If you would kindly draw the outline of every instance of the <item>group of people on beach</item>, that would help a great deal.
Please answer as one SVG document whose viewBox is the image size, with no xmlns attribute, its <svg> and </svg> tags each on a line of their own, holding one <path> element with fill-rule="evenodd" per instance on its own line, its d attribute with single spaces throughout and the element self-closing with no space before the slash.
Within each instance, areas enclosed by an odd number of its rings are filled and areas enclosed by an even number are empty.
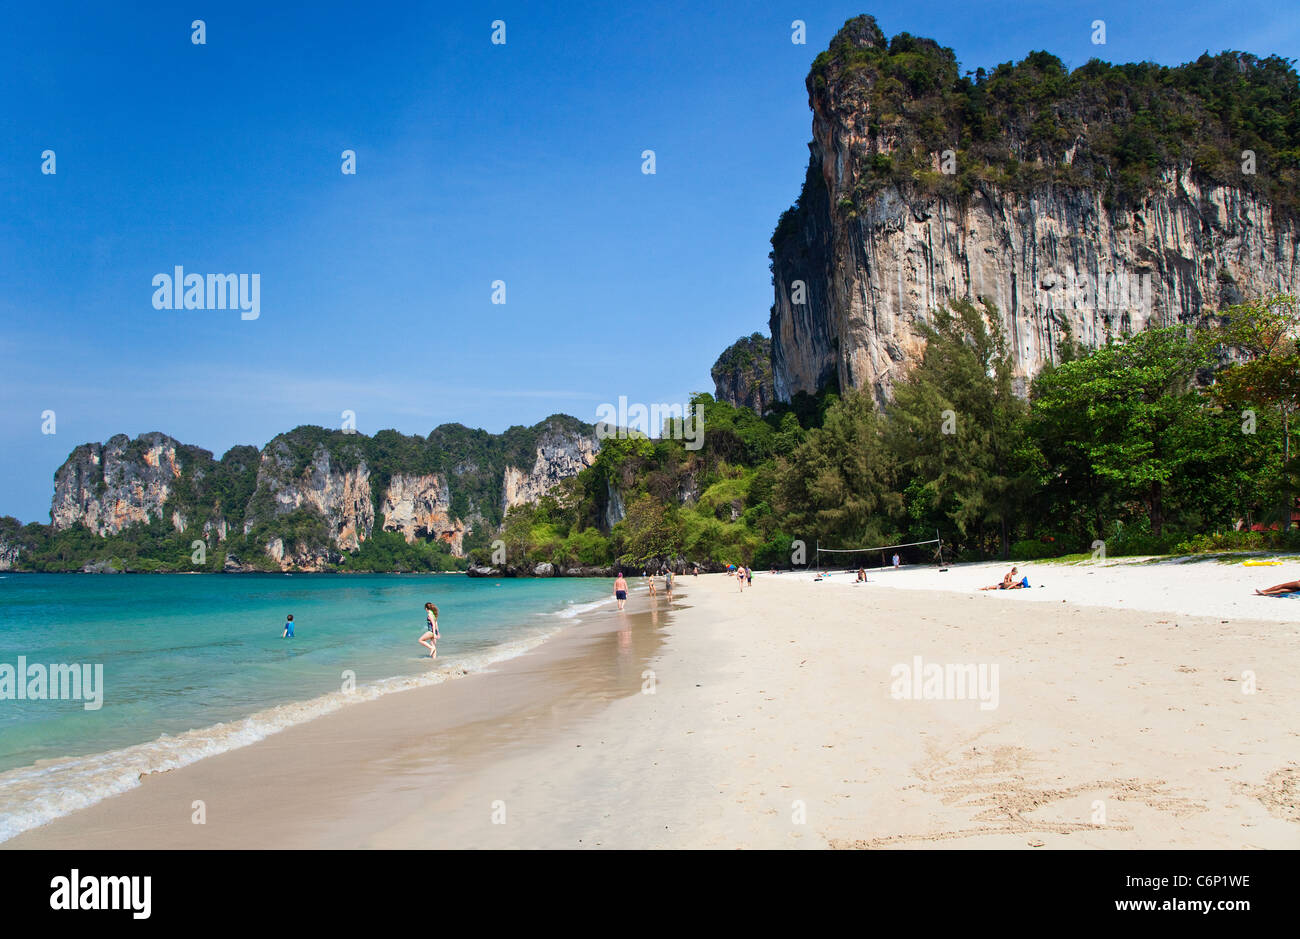
<svg viewBox="0 0 1300 939">
<path fill-rule="evenodd" d="M 625 610 L 628 593 L 628 584 L 623 572 L 619 570 L 614 583 L 614 592 L 618 610 Z M 666 599 L 672 600 L 675 576 L 671 569 L 665 568 L 663 572 Z M 645 576 L 648 592 L 651 597 L 657 596 L 656 576 L 654 572 L 648 571 Z"/>
<path fill-rule="evenodd" d="M 420 644 L 429 650 L 428 658 L 437 658 L 437 642 L 440 637 L 438 625 L 438 607 L 431 602 L 426 602 L 424 628 L 418 640 Z M 1029 587 L 1028 578 L 1020 576 L 1017 567 L 1013 566 L 1004 576 L 1000 583 L 978 588 L 982 591 L 1023 589 Z M 1256 590 L 1254 594 L 1262 596 L 1285 596 L 1291 594 L 1300 594 L 1300 580 L 1295 580 Z M 619 571 L 614 583 L 615 597 L 619 611 L 625 608 L 628 592 L 628 584 L 623 572 Z M 729 575 L 735 576 L 740 590 L 752 585 L 753 571 L 742 564 L 729 568 Z M 666 597 L 671 601 L 675 574 L 669 569 L 665 569 L 664 576 Z M 294 638 L 294 614 L 289 614 L 284 625 L 282 638 Z M 654 573 L 647 573 L 646 577 L 650 596 L 656 596 L 656 582 Z M 866 571 L 859 567 L 857 581 L 866 582 Z"/>
<path fill-rule="evenodd" d="M 743 565 L 735 566 L 734 575 L 737 580 L 740 591 L 744 590 L 746 586 L 752 586 L 752 581 L 753 573 L 752 568 L 748 568 Z"/>
</svg>

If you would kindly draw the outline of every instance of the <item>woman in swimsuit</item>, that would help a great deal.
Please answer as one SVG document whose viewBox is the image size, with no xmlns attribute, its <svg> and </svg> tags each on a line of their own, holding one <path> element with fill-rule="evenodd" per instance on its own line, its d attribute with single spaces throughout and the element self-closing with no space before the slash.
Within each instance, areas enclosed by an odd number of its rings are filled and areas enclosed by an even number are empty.
<svg viewBox="0 0 1300 939">
<path fill-rule="evenodd" d="M 436 657 L 436 642 L 440 635 L 437 625 L 438 608 L 431 602 L 427 602 L 425 606 L 426 612 L 426 629 L 419 638 L 419 642 L 430 650 L 430 658 Z"/>
</svg>

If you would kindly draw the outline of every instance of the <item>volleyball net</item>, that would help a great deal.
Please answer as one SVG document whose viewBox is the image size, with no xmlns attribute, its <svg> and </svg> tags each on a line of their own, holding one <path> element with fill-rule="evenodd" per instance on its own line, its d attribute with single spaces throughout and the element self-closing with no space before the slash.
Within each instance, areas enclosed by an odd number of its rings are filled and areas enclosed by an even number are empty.
<svg viewBox="0 0 1300 939">
<path fill-rule="evenodd" d="M 942 538 L 937 537 L 929 540 L 861 548 L 822 548 L 819 543 L 815 546 L 817 568 L 821 569 L 823 565 L 823 554 L 828 565 L 846 570 L 891 568 L 897 555 L 899 565 L 930 564 L 945 567 Z"/>
</svg>

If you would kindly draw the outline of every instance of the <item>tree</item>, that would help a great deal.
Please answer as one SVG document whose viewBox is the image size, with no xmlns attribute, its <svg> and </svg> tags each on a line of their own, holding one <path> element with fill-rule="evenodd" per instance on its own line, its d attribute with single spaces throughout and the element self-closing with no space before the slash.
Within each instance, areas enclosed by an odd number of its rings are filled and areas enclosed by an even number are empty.
<svg viewBox="0 0 1300 939">
<path fill-rule="evenodd" d="M 663 561 L 680 553 L 682 542 L 681 527 L 672 515 L 667 506 L 647 494 L 640 497 L 629 506 L 624 520 L 626 540 L 623 553 L 618 560 L 622 563 L 642 565 Z"/>
<path fill-rule="evenodd" d="M 898 514 L 902 502 L 893 489 L 893 463 L 882 441 L 882 423 L 870 395 L 854 391 L 829 404 L 823 426 L 807 431 L 806 439 L 787 457 L 778 463 L 772 492 L 783 530 L 806 542 L 817 538 L 845 544 L 881 534 L 890 517 Z"/>
<path fill-rule="evenodd" d="M 1282 528 L 1289 528 L 1294 499 L 1291 435 L 1292 417 L 1300 407 L 1300 301 L 1289 295 L 1279 295 L 1227 308 L 1221 314 L 1225 321 L 1221 334 L 1225 345 L 1246 356 L 1246 360 L 1230 366 L 1219 374 L 1215 389 L 1222 400 L 1237 406 L 1255 404 L 1275 410 L 1280 417 L 1283 444 L 1279 472 L 1282 501 Z"/>
<path fill-rule="evenodd" d="M 1074 472 L 1092 488 L 1093 499 L 1108 490 L 1122 498 L 1134 498 L 1145 505 L 1153 534 L 1160 535 L 1165 521 L 1165 501 L 1168 488 L 1198 456 L 1198 448 L 1206 441 L 1209 415 L 1203 397 L 1192 388 L 1195 372 L 1209 361 L 1205 343 L 1189 336 L 1181 326 L 1148 330 L 1098 349 L 1093 354 L 1042 373 L 1034 383 L 1032 397 L 1036 437 L 1051 472 Z"/>
<path fill-rule="evenodd" d="M 901 478 L 907 480 L 908 514 L 918 531 L 931 531 L 937 527 L 952 527 L 962 534 L 981 534 L 987 526 L 996 526 L 1002 555 L 1008 554 L 1011 528 L 1021 516 L 1032 480 L 1025 436 L 1026 406 L 1013 390 L 1012 365 L 996 305 L 981 300 L 982 310 L 963 298 L 933 312 L 932 322 L 918 327 L 927 344 L 921 362 L 897 388 L 887 436 L 888 446 L 898 456 Z"/>
</svg>

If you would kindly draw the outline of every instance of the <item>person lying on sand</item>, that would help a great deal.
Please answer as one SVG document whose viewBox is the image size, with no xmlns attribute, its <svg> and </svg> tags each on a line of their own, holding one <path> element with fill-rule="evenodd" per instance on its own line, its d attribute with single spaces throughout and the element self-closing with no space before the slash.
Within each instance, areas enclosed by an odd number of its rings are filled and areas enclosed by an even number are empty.
<svg viewBox="0 0 1300 939">
<path fill-rule="evenodd" d="M 1300 580 L 1287 582 L 1266 588 L 1262 590 L 1256 589 L 1255 594 L 1263 596 L 1272 596 L 1296 592 L 1300 592 Z"/>
<path fill-rule="evenodd" d="M 1017 581 L 1017 568 L 1013 567 L 1004 577 L 1001 583 L 979 588 L 981 591 L 993 590 L 1022 589 L 1026 584 L 1022 581 Z"/>
</svg>

